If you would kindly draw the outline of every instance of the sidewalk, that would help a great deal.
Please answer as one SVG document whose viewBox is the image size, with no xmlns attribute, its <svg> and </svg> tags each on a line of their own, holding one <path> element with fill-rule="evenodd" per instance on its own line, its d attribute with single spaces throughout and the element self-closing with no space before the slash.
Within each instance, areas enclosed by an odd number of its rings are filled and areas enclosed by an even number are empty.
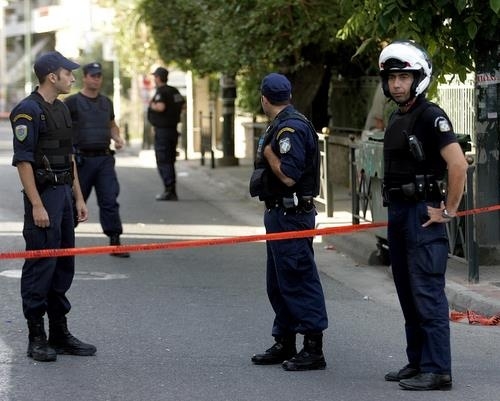
<svg viewBox="0 0 500 401">
<path fill-rule="evenodd" d="M 448 264 L 446 293 L 452 310 L 461 311 L 469 310 L 488 317 L 500 313 L 500 266 L 479 266 L 480 283 L 476 284 L 468 284 L 468 264 L 450 257 Z M 383 287 L 387 285 L 387 280 L 391 275 L 389 266 L 373 265 L 373 255 L 377 249 L 375 235 L 372 230 L 362 230 L 348 234 L 326 236 L 322 237 L 323 246 L 335 249 L 351 258 L 364 268 L 351 274 L 339 273 L 343 266 L 336 266 L 333 270 L 324 266 L 318 266 L 323 272 L 343 281 L 350 287 L 355 287 L 360 278 L 351 276 L 368 272 L 369 285 Z M 253 161 L 246 159 L 239 159 L 239 166 L 211 168 L 209 164 L 201 167 L 199 159 L 190 161 L 178 160 L 179 165 L 189 169 L 190 173 L 205 175 L 207 180 L 217 182 L 224 182 L 234 189 L 243 193 L 248 193 L 248 181 L 253 169 Z M 321 228 L 348 225 L 352 222 L 350 189 L 335 184 L 333 191 L 334 195 L 334 217 L 327 217 L 323 210 L 323 205 L 318 205 L 317 226 Z M 241 204 L 243 210 L 247 210 L 248 206 L 254 211 L 257 200 L 247 196 L 249 206 Z"/>
</svg>

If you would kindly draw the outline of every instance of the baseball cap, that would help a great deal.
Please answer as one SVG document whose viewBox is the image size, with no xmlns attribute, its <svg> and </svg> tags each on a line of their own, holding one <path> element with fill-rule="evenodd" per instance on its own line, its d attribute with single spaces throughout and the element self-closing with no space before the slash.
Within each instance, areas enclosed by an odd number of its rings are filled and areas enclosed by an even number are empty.
<svg viewBox="0 0 500 401">
<path fill-rule="evenodd" d="M 164 82 L 166 82 L 168 78 L 168 73 L 169 73 L 167 69 L 163 67 L 158 67 L 152 74 L 152 75 L 160 77 L 160 79 Z"/>
<path fill-rule="evenodd" d="M 60 53 L 56 51 L 52 51 L 43 54 L 35 61 L 34 66 L 34 70 L 36 75 L 39 79 L 44 77 L 47 75 L 56 71 L 60 68 L 63 68 L 71 71 L 80 67 L 80 65 L 66 58 Z"/>
<path fill-rule="evenodd" d="M 100 63 L 96 62 L 92 62 L 92 63 L 87 64 L 82 67 L 84 75 L 91 74 L 89 75 L 102 74 L 102 67 Z"/>
<path fill-rule="evenodd" d="M 276 73 L 271 73 L 262 79 L 261 87 L 261 91 L 262 95 L 269 99 L 270 101 L 279 102 L 285 101 L 291 99 L 291 83 L 284 75 Z"/>
</svg>

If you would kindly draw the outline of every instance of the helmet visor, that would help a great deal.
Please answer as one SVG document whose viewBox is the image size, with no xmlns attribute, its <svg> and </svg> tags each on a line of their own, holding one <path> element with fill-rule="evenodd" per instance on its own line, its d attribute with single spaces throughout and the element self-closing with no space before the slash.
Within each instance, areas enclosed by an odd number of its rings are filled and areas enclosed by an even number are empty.
<svg viewBox="0 0 500 401">
<path fill-rule="evenodd" d="M 382 69 L 385 70 L 401 70 L 408 69 L 408 67 L 411 67 L 410 63 L 402 61 L 398 59 L 394 58 L 390 58 L 381 65 Z"/>
</svg>

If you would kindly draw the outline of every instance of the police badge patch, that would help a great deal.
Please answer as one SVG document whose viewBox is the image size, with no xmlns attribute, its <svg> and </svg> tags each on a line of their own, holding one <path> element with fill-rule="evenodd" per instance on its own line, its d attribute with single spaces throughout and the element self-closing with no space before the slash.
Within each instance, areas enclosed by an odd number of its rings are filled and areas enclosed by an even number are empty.
<svg viewBox="0 0 500 401">
<path fill-rule="evenodd" d="M 438 117 L 435 121 L 435 125 L 439 130 L 439 131 L 444 133 L 449 132 L 451 131 L 451 127 L 447 119 L 443 117 Z"/>
<path fill-rule="evenodd" d="M 284 138 L 280 140 L 279 143 L 280 154 L 285 154 L 290 151 L 291 147 L 291 145 L 290 138 Z"/>
<path fill-rule="evenodd" d="M 22 142 L 26 139 L 28 132 L 28 127 L 25 125 L 19 125 L 15 127 L 15 137 L 16 137 L 18 141 Z"/>
</svg>

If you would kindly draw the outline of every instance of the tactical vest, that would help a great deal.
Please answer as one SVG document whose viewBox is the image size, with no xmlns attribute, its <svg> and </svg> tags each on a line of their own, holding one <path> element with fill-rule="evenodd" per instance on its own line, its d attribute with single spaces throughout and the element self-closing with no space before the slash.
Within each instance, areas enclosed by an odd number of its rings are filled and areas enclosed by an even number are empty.
<svg viewBox="0 0 500 401">
<path fill-rule="evenodd" d="M 55 171 L 71 169 L 72 155 L 73 151 L 71 118 L 67 108 L 60 100 L 56 99 L 53 104 L 49 104 L 42 99 L 40 95 L 32 93 L 28 98 L 37 102 L 42 111 L 40 124 L 39 137 L 35 152 L 35 162 L 34 167 L 41 169 L 51 169 Z"/>
<path fill-rule="evenodd" d="M 318 140 L 318 136 L 315 129 L 309 120 L 296 110 L 285 110 L 278 115 L 260 138 L 256 154 L 255 168 L 263 168 L 267 169 L 266 192 L 274 196 L 288 197 L 295 193 L 302 196 L 316 196 L 319 194 L 320 182 L 320 170 L 319 166 L 320 158 L 320 154 Z M 306 123 L 309 127 L 315 143 L 315 150 L 312 156 L 311 162 L 306 164 L 306 168 L 300 180 L 294 186 L 290 187 L 286 185 L 272 172 L 271 168 L 263 156 L 264 147 L 268 144 L 275 135 L 283 122 L 290 119 L 297 119 Z"/>
<path fill-rule="evenodd" d="M 416 175 L 425 174 L 430 174 L 427 170 L 425 161 L 418 162 L 411 153 L 408 138 L 412 133 L 415 120 L 432 104 L 428 102 L 424 102 L 419 105 L 410 113 L 400 115 L 395 113 L 388 124 L 384 138 L 384 186 L 387 188 L 399 188 L 403 185 L 415 181 Z"/>
<path fill-rule="evenodd" d="M 103 150 L 108 148 L 110 144 L 111 134 L 109 125 L 111 116 L 110 104 L 104 96 L 98 96 L 95 100 L 87 98 L 79 93 L 76 97 L 76 104 L 78 112 L 78 122 L 74 128 L 75 136 L 75 143 L 78 148 L 83 150 L 88 149 L 94 150 L 98 149 Z"/>
</svg>

